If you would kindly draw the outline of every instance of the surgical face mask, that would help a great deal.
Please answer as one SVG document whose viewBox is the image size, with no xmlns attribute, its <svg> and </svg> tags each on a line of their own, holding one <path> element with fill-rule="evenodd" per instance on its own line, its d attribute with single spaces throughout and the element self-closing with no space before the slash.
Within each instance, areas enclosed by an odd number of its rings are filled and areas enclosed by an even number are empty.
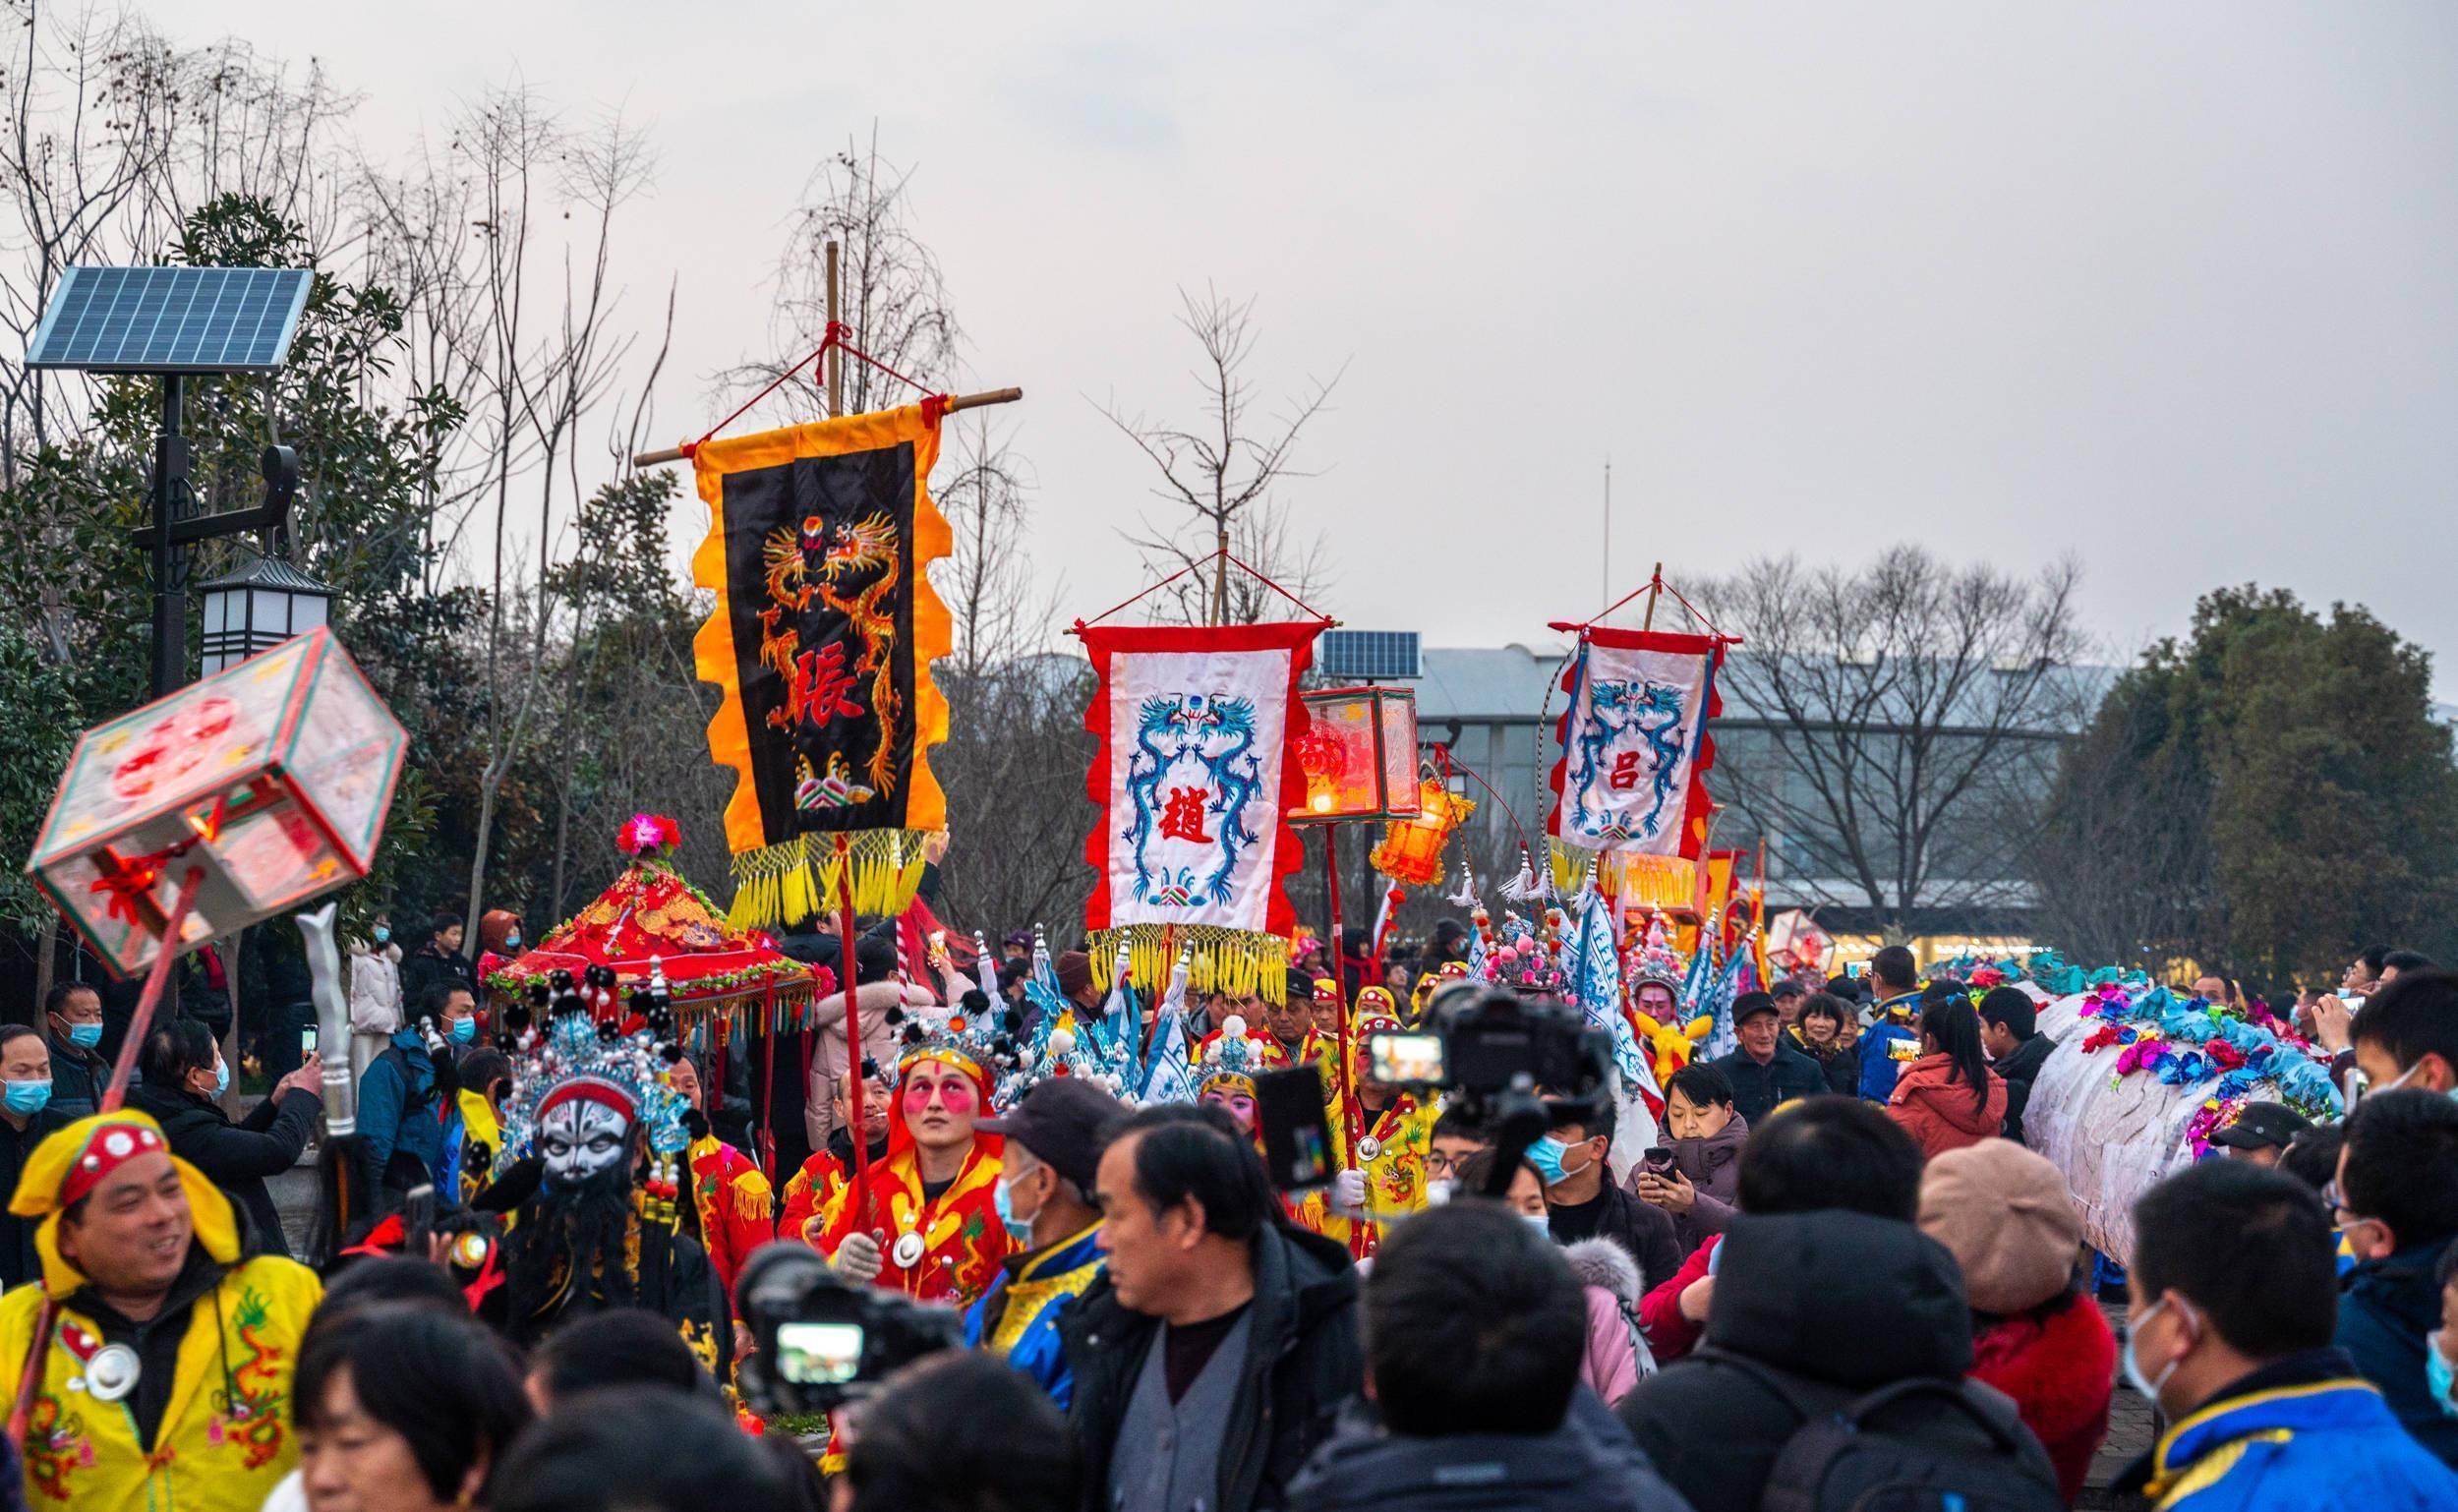
<svg viewBox="0 0 2458 1512">
<path fill-rule="evenodd" d="M 2160 1404 L 2159 1392 L 2183 1362 L 2182 1354 L 2171 1361 L 2156 1379 L 2145 1378 L 2137 1362 L 2136 1350 L 2142 1326 L 2168 1303 L 2162 1298 L 2131 1322 L 2122 1358 L 2122 1367 L 2125 1377 L 2135 1390 L 2156 1407 Z M 2192 1314 L 2188 1310 L 2180 1316 L 2190 1318 Z"/>
<path fill-rule="evenodd" d="M 98 1046 L 102 1033 L 103 1025 L 97 1022 L 72 1024 L 68 1026 L 68 1037 L 71 1043 L 81 1048 L 90 1049 Z"/>
<path fill-rule="evenodd" d="M 5 1106 L 9 1112 L 22 1116 L 29 1116 L 40 1111 L 46 1106 L 51 1094 L 52 1082 L 48 1079 L 28 1081 L 12 1081 L 5 1083 Z"/>
<path fill-rule="evenodd" d="M 2442 1351 L 2443 1330 L 2434 1330 L 2426 1338 L 2426 1375 L 2429 1392 L 2445 1416 L 2458 1418 L 2458 1400 L 2453 1400 L 2454 1373 L 2452 1366 Z"/>
<path fill-rule="evenodd" d="M 1455 1197 L 1457 1191 L 1457 1182 L 1449 1178 L 1434 1178 L 1427 1183 L 1427 1203 L 1432 1206 L 1445 1205 Z"/>
<path fill-rule="evenodd" d="M 1531 1214 L 1523 1213 L 1519 1215 L 1522 1221 L 1533 1229 L 1535 1233 L 1549 1244 L 1552 1242 L 1549 1216 L 1542 1214 Z"/>
<path fill-rule="evenodd" d="M 1019 1216 L 1013 1213 L 1011 1205 L 1011 1182 L 1004 1177 L 994 1183 L 993 1206 L 1012 1241 L 1021 1244 L 1029 1243 L 1034 1215 Z"/>
<path fill-rule="evenodd" d="M 477 1028 L 475 1017 L 453 1019 L 450 1028 L 450 1037 L 454 1043 L 467 1044 L 474 1040 Z"/>
<path fill-rule="evenodd" d="M 382 925 L 377 925 L 372 932 L 373 941 L 376 945 L 382 946 L 388 943 L 391 937 L 391 932 L 388 926 Z"/>
<path fill-rule="evenodd" d="M 217 1097 L 227 1091 L 229 1076 L 227 1061 L 217 1061 L 215 1068 L 215 1079 L 214 1092 Z"/>
<path fill-rule="evenodd" d="M 1548 1187 L 1559 1184 L 1564 1178 L 1563 1160 L 1568 1148 L 1561 1141 L 1548 1135 L 1533 1142 L 1525 1151 L 1525 1158 L 1537 1171 Z"/>
<path fill-rule="evenodd" d="M 506 951 L 517 951 L 521 948 L 522 940 L 518 931 L 507 932 L 504 941 L 504 947 Z"/>
</svg>

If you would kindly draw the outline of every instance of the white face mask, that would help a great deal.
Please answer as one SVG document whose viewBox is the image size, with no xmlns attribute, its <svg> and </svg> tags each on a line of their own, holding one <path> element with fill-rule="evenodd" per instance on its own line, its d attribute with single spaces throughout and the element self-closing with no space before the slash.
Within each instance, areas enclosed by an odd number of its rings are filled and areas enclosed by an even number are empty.
<svg viewBox="0 0 2458 1512">
<path fill-rule="evenodd" d="M 599 1102 L 580 1097 L 557 1104 L 540 1122 L 540 1143 L 545 1180 L 560 1188 L 577 1184 L 614 1166 L 623 1156 L 630 1125 L 621 1113 Z"/>
</svg>

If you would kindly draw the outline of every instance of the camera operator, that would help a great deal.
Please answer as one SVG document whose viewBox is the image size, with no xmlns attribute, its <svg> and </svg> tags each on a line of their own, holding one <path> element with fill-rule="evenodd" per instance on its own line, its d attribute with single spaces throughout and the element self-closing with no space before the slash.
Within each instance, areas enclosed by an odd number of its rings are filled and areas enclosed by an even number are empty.
<svg viewBox="0 0 2458 1512">
<path fill-rule="evenodd" d="M 1558 1512 L 1615 1509 L 1684 1512 L 1685 1504 L 1654 1472 L 1621 1425 L 1578 1377 L 1588 1336 L 1588 1308 L 1579 1282 L 1557 1250 L 1514 1215 L 1487 1198 L 1464 1198 L 1408 1219 L 1392 1228 L 1363 1294 L 1366 1369 L 1373 1409 L 1357 1403 L 1290 1488 L 1290 1503 L 1324 1512 L 1435 1505 L 1462 1512 L 1491 1507 Z"/>
<path fill-rule="evenodd" d="M 1357 1334 L 1357 1276 L 1340 1245 L 1280 1223 L 1280 1204 L 1251 1139 L 1218 1108 L 1178 1104 L 1140 1109 L 1111 1132 L 1095 1179 L 1108 1267 L 1059 1322 L 1075 1386 L 1069 1417 L 1083 1457 L 1086 1508 L 1206 1508 L 1208 1512 L 1242 1512 L 1282 1503 L 1282 1489 L 1326 1433 L 1330 1413 L 1358 1390 L 1363 1368 Z"/>
</svg>

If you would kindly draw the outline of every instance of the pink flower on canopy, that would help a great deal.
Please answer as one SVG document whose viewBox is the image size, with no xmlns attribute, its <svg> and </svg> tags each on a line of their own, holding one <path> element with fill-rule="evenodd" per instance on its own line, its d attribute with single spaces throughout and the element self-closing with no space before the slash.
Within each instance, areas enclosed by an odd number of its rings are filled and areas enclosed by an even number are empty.
<svg viewBox="0 0 2458 1512">
<path fill-rule="evenodd" d="M 642 812 L 626 821 L 618 834 L 617 847 L 625 853 L 637 856 L 651 854 L 679 844 L 679 829 L 672 819 Z"/>
</svg>

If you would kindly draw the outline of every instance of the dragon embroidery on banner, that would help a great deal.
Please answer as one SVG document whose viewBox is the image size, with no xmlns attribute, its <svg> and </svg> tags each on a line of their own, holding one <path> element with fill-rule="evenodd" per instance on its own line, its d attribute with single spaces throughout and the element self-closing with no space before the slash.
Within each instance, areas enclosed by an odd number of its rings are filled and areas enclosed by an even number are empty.
<svg viewBox="0 0 2458 1512">
<path fill-rule="evenodd" d="M 1252 701 L 1244 697 L 1212 698 L 1200 693 L 1147 696 L 1140 706 L 1135 751 L 1130 756 L 1125 786 L 1134 806 L 1134 822 L 1122 833 L 1136 859 L 1135 896 L 1143 903 L 1185 907 L 1229 902 L 1232 879 L 1244 850 L 1261 842 L 1247 824 L 1246 812 L 1263 783 Z M 1200 880 L 1192 867 L 1156 868 L 1146 849 L 1154 836 L 1219 845 L 1220 860 Z M 1204 785 L 1163 790 L 1168 775 L 1191 762 L 1200 772 Z"/>
<path fill-rule="evenodd" d="M 760 661 L 788 681 L 787 706 L 767 714 L 771 727 L 790 729 L 864 714 L 851 692 L 866 676 L 877 741 L 866 763 L 871 792 L 894 790 L 893 739 L 901 702 L 895 684 L 895 623 L 893 608 L 882 608 L 901 580 L 900 534 L 891 515 L 876 512 L 856 523 L 841 524 L 816 514 L 770 532 L 761 549 L 770 607 L 761 611 Z M 804 615 L 815 602 L 845 617 L 861 645 L 861 654 L 849 669 L 839 645 L 804 651 L 791 616 Z"/>
<path fill-rule="evenodd" d="M 1673 790 L 1685 729 L 1683 690 L 1679 685 L 1607 678 L 1589 682 L 1589 714 L 1575 740 L 1579 763 L 1572 775 L 1579 831 L 1593 840 L 1618 840 L 1654 836 L 1661 830 Z M 1643 779 L 1650 784 L 1648 806 L 1635 827 L 1610 815 L 1602 799 L 1591 805 L 1601 784 L 1608 790 L 1631 787 Z M 1651 760 L 1644 775 L 1636 770 L 1642 756 L 1636 751 L 1623 752 L 1609 771 L 1601 766 L 1607 751 L 1632 729 L 1645 738 Z"/>
</svg>

